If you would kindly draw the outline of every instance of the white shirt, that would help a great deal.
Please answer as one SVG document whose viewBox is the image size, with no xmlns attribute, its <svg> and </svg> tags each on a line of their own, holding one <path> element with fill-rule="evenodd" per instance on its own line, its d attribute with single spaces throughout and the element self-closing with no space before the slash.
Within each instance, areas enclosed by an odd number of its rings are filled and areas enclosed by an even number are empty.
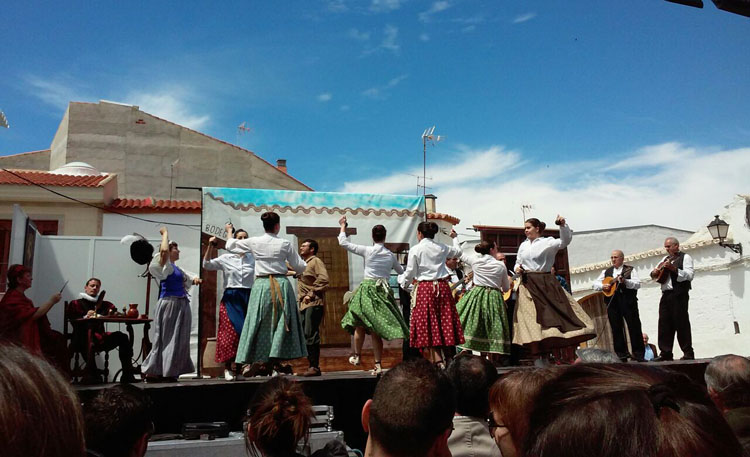
<svg viewBox="0 0 750 457">
<path fill-rule="evenodd" d="M 244 288 L 249 289 L 253 286 L 255 274 L 255 260 L 251 253 L 240 254 L 226 253 L 215 258 L 207 260 L 204 259 L 202 263 L 204 269 L 209 270 L 222 270 L 225 280 L 225 288 Z"/>
<path fill-rule="evenodd" d="M 683 259 L 683 268 L 677 270 L 677 282 L 692 281 L 694 276 L 694 265 L 692 257 L 685 253 Z M 661 291 L 667 291 L 675 289 L 672 284 L 671 275 L 669 271 L 665 271 L 668 275 L 666 283 L 661 284 Z M 662 260 L 663 261 L 669 258 L 669 256 L 665 256 Z"/>
<path fill-rule="evenodd" d="M 510 284 L 506 266 L 503 262 L 499 261 L 490 255 L 486 254 L 478 256 L 461 255 L 461 260 L 472 267 L 473 276 L 472 281 L 475 286 L 483 286 L 501 290 L 504 292 L 510 288 Z"/>
<path fill-rule="evenodd" d="M 635 269 L 632 269 L 630 275 L 630 279 L 625 279 L 624 282 L 626 289 L 639 289 L 641 285 L 640 280 L 636 273 Z M 606 269 L 601 272 L 601 273 L 598 277 L 593 284 L 593 289 L 599 291 L 603 290 L 602 282 L 605 277 Z M 624 266 L 624 264 L 617 268 L 613 269 L 612 277 L 617 278 L 621 274 Z"/>
<path fill-rule="evenodd" d="M 266 233 L 263 235 L 240 240 L 233 238 L 227 240 L 226 245 L 227 250 L 235 252 L 248 252 L 252 253 L 255 259 L 255 276 L 281 275 L 286 275 L 288 270 L 286 261 L 296 273 L 301 274 L 305 271 L 306 264 L 296 250 L 292 246 L 291 242 L 285 239 L 280 238 L 275 234 Z"/>
<path fill-rule="evenodd" d="M 375 243 L 371 246 L 367 246 L 350 243 L 345 234 L 341 231 L 338 236 L 338 241 L 341 247 L 352 253 L 364 257 L 364 279 L 377 279 L 382 278 L 387 280 L 390 276 L 391 270 L 395 270 L 399 274 L 403 273 L 403 268 L 398 262 L 396 256 L 381 243 Z"/>
<path fill-rule="evenodd" d="M 558 251 L 567 247 L 572 240 L 572 232 L 567 224 L 560 227 L 560 238 L 558 239 L 551 237 L 541 237 L 537 238 L 532 241 L 528 239 L 521 243 L 518 250 L 516 262 L 514 269 L 521 265 L 526 271 L 539 272 L 550 272 L 554 264 L 555 258 Z"/>
<path fill-rule="evenodd" d="M 166 261 L 164 265 L 160 265 L 160 252 L 156 252 L 149 265 L 148 270 L 153 277 L 160 281 L 166 280 L 168 276 L 172 274 L 175 268 L 180 269 L 183 273 L 183 284 L 186 291 L 189 291 L 192 285 L 193 280 L 197 278 L 198 276 L 181 268 L 174 264 L 169 260 Z"/>
<path fill-rule="evenodd" d="M 448 277 L 450 273 L 445 263 L 447 258 L 459 258 L 462 253 L 461 249 L 453 246 L 449 246 L 436 242 L 432 239 L 428 238 L 424 238 L 415 246 L 410 248 L 407 266 L 402 277 L 400 277 L 400 282 L 405 289 L 416 277 L 416 281 L 429 281 L 441 279 Z"/>
</svg>

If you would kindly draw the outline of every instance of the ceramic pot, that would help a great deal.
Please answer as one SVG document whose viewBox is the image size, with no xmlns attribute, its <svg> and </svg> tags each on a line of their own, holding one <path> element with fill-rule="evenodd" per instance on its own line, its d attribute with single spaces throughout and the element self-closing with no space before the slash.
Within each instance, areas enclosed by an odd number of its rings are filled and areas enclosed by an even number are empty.
<svg viewBox="0 0 750 457">
<path fill-rule="evenodd" d="M 138 318 L 139 314 L 137 307 L 138 305 L 134 303 L 133 304 L 129 304 L 129 308 L 126 313 L 126 317 L 129 318 Z"/>
</svg>

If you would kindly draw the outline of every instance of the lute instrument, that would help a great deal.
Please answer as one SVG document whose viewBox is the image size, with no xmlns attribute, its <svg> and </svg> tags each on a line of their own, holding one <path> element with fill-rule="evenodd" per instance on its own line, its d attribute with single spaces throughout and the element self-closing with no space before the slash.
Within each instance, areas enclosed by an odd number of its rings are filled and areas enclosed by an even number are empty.
<svg viewBox="0 0 750 457">
<path fill-rule="evenodd" d="M 620 284 L 624 284 L 624 280 L 623 275 L 632 269 L 632 267 L 624 267 L 623 272 L 619 275 L 615 277 L 605 277 L 602 281 L 602 286 L 610 285 L 610 289 L 607 291 L 602 288 L 602 293 L 607 297 L 612 297 Z M 623 279 L 621 282 L 621 277 Z"/>
<path fill-rule="evenodd" d="M 666 259 L 658 264 L 656 268 L 650 273 L 651 278 L 655 280 L 657 283 L 662 284 L 666 283 L 670 276 L 670 270 L 666 267 L 669 265 L 673 265 L 673 263 L 678 257 L 676 254 L 675 256 L 671 256 Z"/>
</svg>

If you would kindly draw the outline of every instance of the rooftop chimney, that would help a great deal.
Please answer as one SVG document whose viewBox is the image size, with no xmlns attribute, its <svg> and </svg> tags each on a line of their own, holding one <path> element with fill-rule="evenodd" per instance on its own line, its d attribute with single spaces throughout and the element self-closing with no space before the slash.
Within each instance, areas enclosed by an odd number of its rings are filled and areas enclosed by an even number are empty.
<svg viewBox="0 0 750 457">
<path fill-rule="evenodd" d="M 428 194 L 426 195 L 425 196 L 425 200 L 426 212 L 429 213 L 436 213 L 436 201 L 437 197 L 433 194 Z"/>
<path fill-rule="evenodd" d="M 277 159 L 276 167 L 281 171 L 288 174 L 287 169 L 286 159 Z"/>
</svg>

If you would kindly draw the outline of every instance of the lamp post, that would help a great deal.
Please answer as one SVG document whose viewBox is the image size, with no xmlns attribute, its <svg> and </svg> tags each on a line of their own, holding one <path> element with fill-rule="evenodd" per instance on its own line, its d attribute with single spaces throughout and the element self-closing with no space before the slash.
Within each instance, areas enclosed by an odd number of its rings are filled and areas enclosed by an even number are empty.
<svg viewBox="0 0 750 457">
<path fill-rule="evenodd" d="M 727 237 L 729 225 L 717 215 L 715 215 L 715 219 L 706 227 L 714 240 L 718 240 L 720 246 L 730 249 L 741 256 L 743 251 L 741 243 L 734 244 L 732 243 L 725 243 L 724 241 Z"/>
</svg>

